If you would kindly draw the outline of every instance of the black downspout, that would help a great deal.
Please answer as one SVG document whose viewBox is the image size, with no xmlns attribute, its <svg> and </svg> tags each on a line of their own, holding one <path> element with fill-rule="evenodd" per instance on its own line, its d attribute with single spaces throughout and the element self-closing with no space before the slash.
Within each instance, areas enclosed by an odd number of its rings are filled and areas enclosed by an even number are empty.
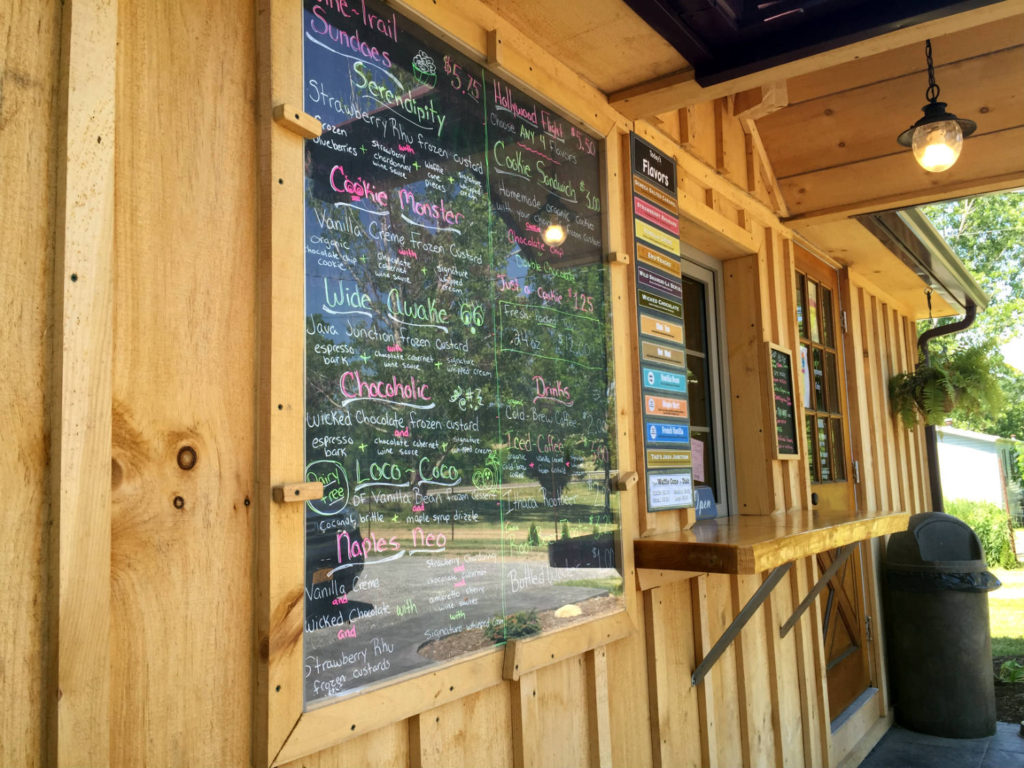
<svg viewBox="0 0 1024 768">
<path fill-rule="evenodd" d="M 964 319 L 954 323 L 930 328 L 921 335 L 917 342 L 925 365 L 930 364 L 930 354 L 928 348 L 928 343 L 931 339 L 955 333 L 966 329 L 973 324 L 977 313 L 977 306 L 969 297 L 966 302 Z M 926 447 L 930 481 L 930 491 L 933 511 L 944 512 L 937 448 L 937 435 L 935 426 L 926 424 Z"/>
</svg>

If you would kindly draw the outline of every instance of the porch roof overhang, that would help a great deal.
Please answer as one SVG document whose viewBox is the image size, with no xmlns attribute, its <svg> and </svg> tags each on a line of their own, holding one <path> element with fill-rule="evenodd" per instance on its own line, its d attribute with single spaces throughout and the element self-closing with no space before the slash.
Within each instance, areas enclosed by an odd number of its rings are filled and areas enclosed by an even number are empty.
<svg viewBox="0 0 1024 768">
<path fill-rule="evenodd" d="M 703 76 L 662 33 L 634 11 L 632 0 L 587 0 L 584 14 L 579 3 L 550 4 L 544 0 L 485 0 L 496 12 L 606 94 L 610 105 L 630 119 L 645 119 L 656 126 L 676 111 L 725 97 L 733 114 L 743 113 L 764 149 L 779 186 L 784 222 L 822 254 L 856 270 L 915 318 L 958 314 L 968 296 L 980 307 L 984 304 L 962 267 L 912 215 L 893 211 L 930 202 L 1024 186 L 1024 0 L 977 3 L 933 3 L 933 10 L 869 29 L 867 33 L 793 50 Z M 910 152 L 897 144 L 896 136 L 917 119 L 927 82 L 924 40 L 932 39 L 937 79 L 951 110 L 978 123 L 978 132 L 966 141 L 958 165 L 941 175 L 919 169 Z M 932 307 L 927 306 L 927 288 L 932 288 Z"/>
</svg>

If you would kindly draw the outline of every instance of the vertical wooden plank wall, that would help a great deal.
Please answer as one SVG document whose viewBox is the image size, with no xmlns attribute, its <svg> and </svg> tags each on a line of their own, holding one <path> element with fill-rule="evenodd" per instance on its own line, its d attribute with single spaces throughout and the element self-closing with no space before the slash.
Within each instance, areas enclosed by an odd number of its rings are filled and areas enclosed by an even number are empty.
<svg viewBox="0 0 1024 768">
<path fill-rule="evenodd" d="M 47 653 L 48 581 L 51 577 L 51 549 L 45 535 L 50 514 L 49 445 L 53 327 L 53 284 L 55 197 L 57 174 L 58 100 L 62 2 L 26 0 L 6 4 L 0 19 L 0 115 L 0 230 L 3 234 L 3 276 L 0 280 L 0 364 L 0 431 L 5 441 L 0 486 L 5 503 L 3 517 L 4 536 L 0 537 L 0 581 L 4 592 L 0 605 L 0 682 L 6 703 L 0 707 L 0 765 L 32 767 L 45 764 L 43 727 L 49 698 L 44 702 L 44 676 L 48 674 Z"/>
<path fill-rule="evenodd" d="M 110 629 L 109 706 L 93 713 L 114 765 L 249 765 L 253 758 L 254 624 L 257 361 L 258 193 L 257 66 L 257 10 L 250 4 L 189 6 L 161 1 L 118 5 L 116 67 L 113 316 L 111 371 Z M 294 762 L 290 766 L 606 765 L 812 766 L 828 764 L 828 729 L 816 608 L 784 639 L 777 630 L 815 574 L 814 562 L 801 561 L 701 686 L 690 688 L 689 672 L 759 584 L 759 577 L 702 576 L 640 593 L 627 578 L 637 630 L 624 639 L 430 709 Z M 0 563 L 7 598 L 0 613 L 0 678 L 13 706 L 0 709 L 0 765 L 41 765 L 46 736 L 44 682 L 52 669 L 44 605 L 60 595 L 46 533 L 51 511 L 47 433 L 51 427 L 57 100 L 61 3 L 19 3 L 1 17 L 3 98 L 0 102 L 0 218 L 8 249 L 0 306 L 7 329 L 0 347 L 4 368 L 25 371 L 3 379 L 4 400 L 16 406 L 0 413 L 12 463 L 2 475 L 10 510 Z M 773 460 L 765 435 L 748 439 L 764 423 L 760 358 L 765 340 L 795 349 L 791 234 L 777 219 L 770 177 L 728 100 L 691 107 L 634 129 L 675 153 L 681 171 L 682 205 L 700 218 L 694 237 L 723 242 L 735 429 L 753 448 L 739 460 L 741 511 L 762 513 L 807 506 L 808 489 L 802 462 Z M 862 472 L 858 495 L 866 509 L 925 508 L 921 434 L 905 432 L 887 417 L 886 378 L 914 360 L 912 323 L 851 272 L 844 283 L 849 299 L 852 421 Z M 554 89 L 560 67 L 514 29 L 501 32 L 510 60 L 533 72 L 535 88 L 577 112 L 590 109 L 586 87 Z M 475 0 L 461 0 L 442 12 L 425 0 L 412 0 L 413 11 L 458 19 L 454 33 L 479 48 L 501 17 Z M 609 205 L 621 213 L 629 181 L 612 178 Z M 624 281 L 613 277 L 616 313 L 630 309 Z M 619 419 L 624 452 L 633 439 L 626 405 Z M 627 525 L 626 546 L 636 534 L 635 505 Z M 615 128 L 608 142 L 621 147 L 622 126 Z"/>
<path fill-rule="evenodd" d="M 855 272 L 846 269 L 841 276 L 840 294 L 848 313 L 849 330 L 845 335 L 853 459 L 860 461 L 861 483 L 855 487 L 859 503 L 864 510 L 903 510 L 912 513 L 927 511 L 930 505 L 925 455 L 923 427 L 908 430 L 890 414 L 887 390 L 888 380 L 893 374 L 912 370 L 917 361 L 916 327 L 908 312 L 872 292 L 872 287 Z"/>
<path fill-rule="evenodd" d="M 65 4 L 62 17 L 60 119 L 58 134 L 53 285 L 53 371 L 50 434 L 51 502 L 48 659 L 46 761 L 56 767 L 110 762 L 110 724 L 94 715 L 109 710 L 111 514 L 108 469 L 111 465 L 111 373 L 115 192 L 115 96 L 117 3 L 111 0 L 76 0 Z"/>
<path fill-rule="evenodd" d="M 251 750 L 252 644 L 254 531 L 251 501 L 254 481 L 256 364 L 255 355 L 256 258 L 255 9 L 253 4 L 159 2 L 120 4 L 118 39 L 116 243 L 113 384 L 111 739 L 113 765 L 249 765 Z"/>
</svg>

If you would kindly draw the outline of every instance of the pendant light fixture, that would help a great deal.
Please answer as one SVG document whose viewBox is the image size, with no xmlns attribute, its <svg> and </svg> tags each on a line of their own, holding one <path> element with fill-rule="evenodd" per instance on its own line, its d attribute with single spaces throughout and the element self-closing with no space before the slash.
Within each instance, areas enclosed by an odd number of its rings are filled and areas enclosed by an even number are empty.
<svg viewBox="0 0 1024 768">
<path fill-rule="evenodd" d="M 940 90 L 935 81 L 931 41 L 926 40 L 926 53 L 929 83 L 926 93 L 927 103 L 922 109 L 925 115 L 896 139 L 900 145 L 912 148 L 916 161 L 928 172 L 940 172 L 949 169 L 959 157 L 962 147 L 963 139 L 971 135 L 977 128 L 975 121 L 961 118 L 946 111 L 946 103 L 938 101 Z"/>
</svg>

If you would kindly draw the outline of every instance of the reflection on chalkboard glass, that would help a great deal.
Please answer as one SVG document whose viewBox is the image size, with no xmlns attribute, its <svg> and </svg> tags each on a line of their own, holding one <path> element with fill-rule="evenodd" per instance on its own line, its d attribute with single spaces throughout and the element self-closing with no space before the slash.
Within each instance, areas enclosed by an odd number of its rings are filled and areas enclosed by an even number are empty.
<svg viewBox="0 0 1024 768">
<path fill-rule="evenodd" d="M 618 503 L 608 489 L 615 455 L 607 289 L 603 260 L 599 146 L 597 140 L 389 9 L 375 2 L 305 2 L 303 11 L 304 109 L 324 123 L 323 135 L 305 145 L 305 477 L 324 484 L 324 497 L 306 505 L 304 700 L 308 707 L 502 643 L 508 638 L 551 629 L 622 608 Z"/>
</svg>

